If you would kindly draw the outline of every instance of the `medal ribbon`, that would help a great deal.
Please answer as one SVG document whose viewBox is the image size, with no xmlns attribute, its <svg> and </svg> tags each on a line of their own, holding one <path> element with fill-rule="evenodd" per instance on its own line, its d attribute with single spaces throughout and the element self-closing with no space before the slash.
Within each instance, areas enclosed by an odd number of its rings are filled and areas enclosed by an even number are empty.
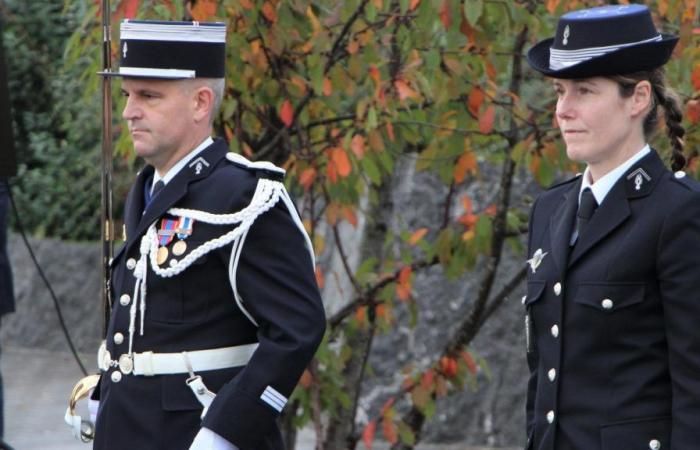
<svg viewBox="0 0 700 450">
<path fill-rule="evenodd" d="M 192 234 L 192 228 L 195 220 L 190 217 L 181 217 L 179 221 L 177 229 L 176 228 L 177 233 L 177 237 L 182 240 L 186 239 L 188 237 Z"/>
<path fill-rule="evenodd" d="M 160 230 L 158 231 L 159 241 L 159 246 L 166 246 L 171 242 L 174 237 L 174 228 L 175 230 L 177 220 L 173 219 L 168 219 L 162 218 L 161 223 Z"/>
</svg>

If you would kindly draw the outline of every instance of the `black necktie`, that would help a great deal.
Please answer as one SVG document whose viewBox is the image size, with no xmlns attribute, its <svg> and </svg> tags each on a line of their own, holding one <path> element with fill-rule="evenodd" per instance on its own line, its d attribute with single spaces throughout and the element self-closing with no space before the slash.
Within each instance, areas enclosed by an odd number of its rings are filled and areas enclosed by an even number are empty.
<svg viewBox="0 0 700 450">
<path fill-rule="evenodd" d="M 159 192 L 163 189 L 164 185 L 164 183 L 162 180 L 158 180 L 153 186 L 151 190 L 149 195 L 147 197 L 146 207 L 149 205 Z"/>
<path fill-rule="evenodd" d="M 578 238 L 582 236 L 586 228 L 598 205 L 598 204 L 590 188 L 585 188 L 582 192 L 579 207 L 577 213 L 577 222 L 576 222 Z"/>
</svg>

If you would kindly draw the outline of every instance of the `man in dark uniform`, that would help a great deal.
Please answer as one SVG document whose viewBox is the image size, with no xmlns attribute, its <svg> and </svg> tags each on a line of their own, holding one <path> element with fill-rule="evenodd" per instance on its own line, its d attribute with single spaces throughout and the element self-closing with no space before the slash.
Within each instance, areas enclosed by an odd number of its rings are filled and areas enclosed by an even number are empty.
<svg viewBox="0 0 700 450">
<path fill-rule="evenodd" d="M 2 39 L 2 23 L 0 19 L 0 317 L 15 310 L 15 305 L 12 274 L 7 248 L 7 234 L 8 216 L 10 204 L 8 179 L 16 174 L 15 152 L 12 125 L 10 103 L 6 72 L 6 64 Z M 1 441 L 4 433 L 4 424 L 2 379 L 0 376 L 0 449 L 10 448 Z"/>
<path fill-rule="evenodd" d="M 226 449 L 257 450 L 285 448 L 275 422 L 324 335 L 325 315 L 315 279 L 313 253 L 309 239 L 282 182 L 285 171 L 269 163 L 253 162 L 229 152 L 225 141 L 211 139 L 211 123 L 223 96 L 226 29 L 223 23 L 123 21 L 121 31 L 119 72 L 107 74 L 123 77 L 121 88 L 127 102 L 122 114 L 129 127 L 136 154 L 149 164 L 140 172 L 128 196 L 125 209 L 125 243 L 113 259 L 111 276 L 112 314 L 99 362 L 102 373 L 98 389 L 99 408 L 96 419 L 94 448 L 100 450 L 185 450 Z"/>
<path fill-rule="evenodd" d="M 570 12 L 560 18 L 555 37 L 538 43 L 527 55 L 532 68 L 550 77 L 557 95 L 556 115 L 570 158 L 586 163 L 585 173 L 542 192 L 533 206 L 530 223 L 527 295 L 522 299 L 526 309 L 527 354 L 531 371 L 527 405 L 528 450 L 687 450 L 700 448 L 700 252 L 700 186 L 683 172 L 681 110 L 659 68 L 669 60 L 678 37 L 658 33 L 649 10 L 643 5 L 617 5 Z M 657 107 L 663 109 L 667 133 L 674 149 L 673 172 L 668 170 L 657 153 L 647 143 L 660 117 Z"/>
</svg>

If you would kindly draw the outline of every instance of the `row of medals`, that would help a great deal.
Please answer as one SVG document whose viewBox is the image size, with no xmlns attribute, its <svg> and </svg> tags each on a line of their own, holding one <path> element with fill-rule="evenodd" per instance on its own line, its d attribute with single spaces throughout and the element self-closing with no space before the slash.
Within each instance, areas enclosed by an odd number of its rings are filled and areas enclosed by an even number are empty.
<svg viewBox="0 0 700 450">
<path fill-rule="evenodd" d="M 181 256 L 187 251 L 187 245 L 184 239 L 191 234 L 191 227 L 188 231 L 178 228 L 173 230 L 168 230 L 162 229 L 158 231 L 159 235 L 171 234 L 181 238 L 172 245 L 172 254 L 175 256 Z M 169 255 L 168 246 L 169 242 L 164 245 L 159 246 L 156 257 L 156 261 L 158 265 L 162 265 L 167 259 Z"/>
<path fill-rule="evenodd" d="M 178 240 L 172 247 L 172 252 L 174 256 L 181 256 L 186 252 L 187 246 L 186 242 L 183 240 Z M 161 265 L 167 260 L 169 253 L 167 246 L 159 246 L 157 253 L 157 264 Z"/>
</svg>

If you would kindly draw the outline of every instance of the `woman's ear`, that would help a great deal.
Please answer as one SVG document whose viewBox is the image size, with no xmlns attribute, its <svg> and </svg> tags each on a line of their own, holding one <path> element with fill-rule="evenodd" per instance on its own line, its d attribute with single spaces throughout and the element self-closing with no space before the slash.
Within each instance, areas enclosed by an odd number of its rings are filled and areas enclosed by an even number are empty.
<svg viewBox="0 0 700 450">
<path fill-rule="evenodd" d="M 631 112 L 633 116 L 644 115 L 651 109 L 653 100 L 652 95 L 652 87 L 650 82 L 646 80 L 642 80 L 635 85 L 634 92 L 631 99 Z"/>
</svg>

